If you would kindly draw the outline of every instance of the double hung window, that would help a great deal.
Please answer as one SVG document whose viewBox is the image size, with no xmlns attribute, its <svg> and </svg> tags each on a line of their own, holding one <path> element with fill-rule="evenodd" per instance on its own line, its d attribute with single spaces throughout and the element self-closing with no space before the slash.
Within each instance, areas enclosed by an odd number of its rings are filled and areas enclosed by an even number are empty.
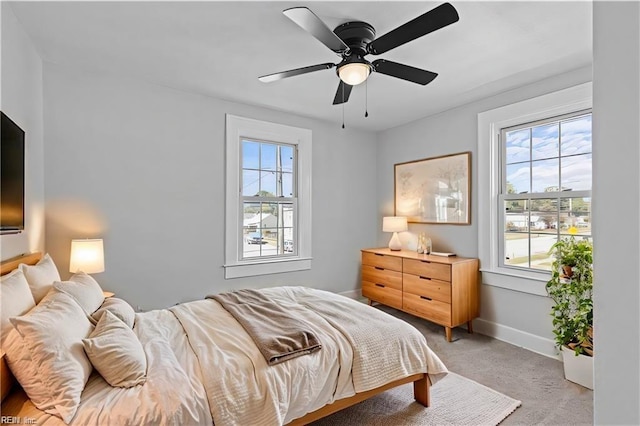
<svg viewBox="0 0 640 426">
<path fill-rule="evenodd" d="M 558 239 L 573 235 L 579 238 L 591 238 L 591 188 L 592 176 L 591 126 L 592 86 L 590 82 L 579 85 L 490 110 L 478 114 L 478 235 L 480 264 L 485 284 L 546 296 L 545 284 L 548 280 L 552 259 L 547 252 Z"/>
<path fill-rule="evenodd" d="M 540 270 L 551 270 L 552 259 L 548 251 L 558 239 L 573 235 L 579 238 L 591 238 L 591 172 L 592 168 L 591 113 L 587 110 L 545 120 L 501 129 L 500 139 L 502 159 L 500 205 L 505 214 L 500 216 L 502 233 L 501 256 L 502 266 Z"/>
<path fill-rule="evenodd" d="M 225 278 L 233 278 L 310 269 L 311 265 L 311 130 L 235 116 L 226 115 L 226 159 Z"/>
</svg>

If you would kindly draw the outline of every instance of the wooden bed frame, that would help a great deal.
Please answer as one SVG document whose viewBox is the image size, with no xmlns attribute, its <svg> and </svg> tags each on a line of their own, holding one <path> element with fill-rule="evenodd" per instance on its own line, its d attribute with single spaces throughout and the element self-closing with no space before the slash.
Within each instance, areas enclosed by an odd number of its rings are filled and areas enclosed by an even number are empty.
<svg viewBox="0 0 640 426">
<path fill-rule="evenodd" d="M 413 382 L 415 400 L 423 406 L 428 407 L 430 402 L 430 390 L 431 382 L 428 374 L 424 373 L 420 373 L 397 380 L 377 388 L 362 393 L 358 393 L 351 397 L 338 400 L 291 422 L 287 425 L 294 426 L 304 425 L 320 419 L 361 402 L 376 395 L 398 386 Z M 0 275 L 4 275 L 12 271 L 21 263 L 32 265 L 36 264 L 42 257 L 40 252 L 22 255 L 0 262 Z M 4 359 L 4 353 L 2 353 L 2 360 L 0 366 L 0 381 L 2 396 L 2 401 L 9 394 L 15 383 L 15 379 L 8 368 Z M 12 415 L 19 416 L 21 413 L 6 413 L 8 415 Z M 5 415 L 5 410 L 1 410 Z"/>
</svg>

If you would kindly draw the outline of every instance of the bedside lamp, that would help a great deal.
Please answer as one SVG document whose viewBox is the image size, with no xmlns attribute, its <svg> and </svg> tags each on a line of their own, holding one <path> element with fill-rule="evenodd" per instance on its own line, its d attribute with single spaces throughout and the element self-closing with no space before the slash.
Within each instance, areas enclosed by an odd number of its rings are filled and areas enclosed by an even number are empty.
<svg viewBox="0 0 640 426">
<path fill-rule="evenodd" d="M 74 239 L 71 243 L 71 250 L 69 271 L 73 273 L 80 271 L 90 274 L 103 272 L 105 270 L 104 261 L 103 239 Z"/>
<path fill-rule="evenodd" d="M 401 242 L 398 236 L 397 232 L 407 231 L 408 227 L 406 217 L 392 216 L 394 217 L 383 217 L 383 232 L 393 232 L 392 237 L 389 242 L 389 246 L 388 246 L 390 250 L 399 251 L 402 247 Z"/>
</svg>

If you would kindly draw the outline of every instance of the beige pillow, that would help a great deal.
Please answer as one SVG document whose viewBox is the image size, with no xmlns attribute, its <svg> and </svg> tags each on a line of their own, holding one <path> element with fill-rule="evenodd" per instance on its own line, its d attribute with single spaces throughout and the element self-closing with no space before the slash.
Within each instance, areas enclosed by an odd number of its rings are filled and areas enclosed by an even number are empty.
<svg viewBox="0 0 640 426">
<path fill-rule="evenodd" d="M 147 364 L 145 352 L 140 342 L 135 334 L 128 326 L 109 311 L 105 311 L 95 329 L 87 339 L 83 339 L 84 348 L 93 366 L 111 386 L 128 388 L 146 383 Z"/>
<path fill-rule="evenodd" d="M 10 317 L 19 316 L 25 314 L 35 306 L 35 303 L 27 281 L 22 271 L 17 269 L 0 278 L 0 334 L 1 336 L 0 347 L 4 347 L 4 343 L 8 334 L 13 328 L 9 320 Z"/>
<path fill-rule="evenodd" d="M 89 316 L 93 314 L 102 304 L 104 300 L 104 294 L 98 282 L 91 276 L 83 272 L 78 272 L 67 281 L 62 282 L 58 281 L 54 282 L 53 287 L 71 296 Z"/>
<path fill-rule="evenodd" d="M 92 318 L 95 324 L 99 321 L 104 313 L 108 311 L 113 314 L 126 324 L 129 328 L 133 328 L 135 319 L 135 310 L 125 300 L 114 297 L 106 298 L 99 309 L 92 314 Z"/>
<path fill-rule="evenodd" d="M 79 404 L 81 394 L 92 370 L 92 366 L 83 349 L 82 339 L 88 337 L 94 329 L 83 310 L 72 297 L 53 288 L 37 306 L 24 316 L 11 318 L 11 322 L 22 337 L 44 389 L 35 389 L 32 381 L 20 382 L 28 396 L 39 409 L 62 418 L 67 424 L 72 420 Z"/>
<path fill-rule="evenodd" d="M 20 264 L 18 268 L 23 272 L 25 276 L 36 304 L 38 304 L 41 300 L 49 291 L 55 281 L 60 281 L 60 276 L 56 266 L 49 254 L 45 254 L 45 256 L 35 265 Z"/>
</svg>

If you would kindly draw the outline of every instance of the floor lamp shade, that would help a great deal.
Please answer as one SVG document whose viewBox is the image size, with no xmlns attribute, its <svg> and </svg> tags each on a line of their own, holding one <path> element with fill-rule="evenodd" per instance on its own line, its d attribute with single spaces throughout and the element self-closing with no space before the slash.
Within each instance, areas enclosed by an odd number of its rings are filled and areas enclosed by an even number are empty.
<svg viewBox="0 0 640 426">
<path fill-rule="evenodd" d="M 407 218 L 403 217 L 394 216 L 392 217 L 383 217 L 383 232 L 393 232 L 392 238 L 389 243 L 389 249 L 397 251 L 397 250 L 401 250 L 402 246 L 401 242 L 398 236 L 397 232 L 402 232 L 408 230 Z"/>
<path fill-rule="evenodd" d="M 71 245 L 70 264 L 69 271 L 73 273 L 80 271 L 82 271 L 88 274 L 95 273 L 99 273 L 105 271 L 104 262 L 104 258 L 103 239 L 80 239 L 78 240 L 72 240 Z"/>
</svg>

